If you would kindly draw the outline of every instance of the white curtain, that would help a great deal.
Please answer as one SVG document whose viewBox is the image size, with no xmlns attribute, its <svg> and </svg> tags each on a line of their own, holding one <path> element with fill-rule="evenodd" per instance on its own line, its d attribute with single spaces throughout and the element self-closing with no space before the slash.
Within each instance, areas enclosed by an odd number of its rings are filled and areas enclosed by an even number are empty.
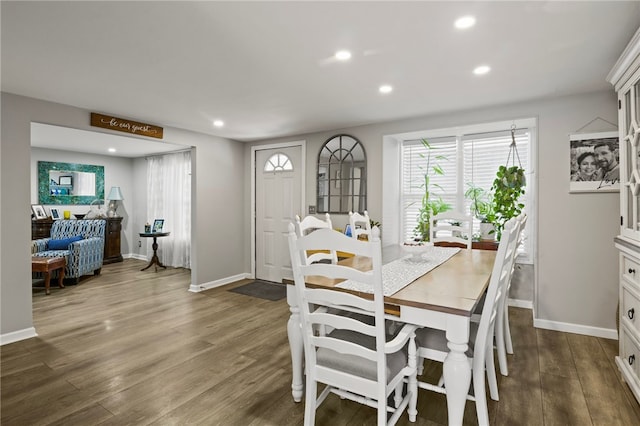
<svg viewBox="0 0 640 426">
<path fill-rule="evenodd" d="M 190 268 L 191 246 L 191 151 L 152 157 L 148 158 L 147 188 L 148 200 L 147 216 L 150 224 L 155 219 L 164 219 L 163 232 L 170 232 L 170 236 L 158 238 L 158 255 L 161 262 L 166 266 Z M 147 252 L 149 259 L 152 255 L 151 241 L 148 241 Z"/>
</svg>

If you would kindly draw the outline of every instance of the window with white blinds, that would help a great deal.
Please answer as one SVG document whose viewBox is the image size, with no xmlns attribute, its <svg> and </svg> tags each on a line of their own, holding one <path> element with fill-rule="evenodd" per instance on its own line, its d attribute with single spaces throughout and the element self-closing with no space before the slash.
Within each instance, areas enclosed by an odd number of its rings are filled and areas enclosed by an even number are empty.
<svg viewBox="0 0 640 426">
<path fill-rule="evenodd" d="M 424 193 L 424 175 L 427 170 L 427 162 L 431 162 L 429 168 L 431 199 L 440 197 L 444 201 L 454 210 L 462 211 L 468 214 L 471 201 L 464 198 L 464 193 L 471 183 L 489 192 L 499 165 L 523 165 L 528 182 L 531 175 L 530 168 L 531 128 L 520 128 L 515 131 L 516 150 L 512 150 L 509 156 L 512 139 L 511 130 L 492 132 L 485 131 L 488 125 L 484 125 L 481 132 L 473 133 L 473 126 L 464 128 L 465 132 L 454 134 L 461 128 L 453 129 L 452 136 L 425 138 L 431 147 L 430 151 L 419 139 L 405 140 L 402 144 L 401 190 L 404 215 L 402 227 L 402 236 L 406 242 L 414 239 L 418 215 Z M 530 202 L 529 185 L 526 186 L 524 195 L 521 201 L 527 210 Z M 435 163 L 439 165 L 444 173 L 440 175 L 434 173 L 432 168 Z M 479 221 L 475 220 L 474 233 L 479 232 Z M 530 253 L 530 248 L 524 247 L 525 256 Z"/>
<path fill-rule="evenodd" d="M 425 181 L 424 176 L 427 172 L 429 176 L 430 199 L 434 200 L 439 198 L 453 207 L 455 203 L 457 191 L 457 141 L 455 137 L 427 139 L 431 149 L 427 148 L 420 140 L 404 141 L 402 148 L 402 190 L 405 215 L 403 234 L 405 241 L 413 240 L 419 212 L 425 190 Z M 441 167 L 443 174 L 434 173 L 434 167 Z"/>
</svg>

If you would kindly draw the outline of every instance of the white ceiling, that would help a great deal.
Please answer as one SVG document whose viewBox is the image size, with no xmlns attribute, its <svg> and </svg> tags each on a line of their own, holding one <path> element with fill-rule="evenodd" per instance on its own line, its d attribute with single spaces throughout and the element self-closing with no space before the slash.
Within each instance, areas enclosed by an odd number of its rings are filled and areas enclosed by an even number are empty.
<svg viewBox="0 0 640 426">
<path fill-rule="evenodd" d="M 242 141 L 265 139 L 527 100 L 610 89 L 605 77 L 640 24 L 640 2 L 234 2 L 1 2 L 1 91 L 58 102 L 116 116 L 163 126 L 173 126 Z M 478 23 L 468 31 L 455 30 L 453 21 L 464 14 L 475 14 Z M 352 60 L 341 64 L 330 58 L 339 49 L 352 50 Z M 473 67 L 487 63 L 493 71 L 481 77 L 472 74 Z M 394 87 L 392 94 L 381 95 L 377 89 L 383 82 Z M 222 129 L 212 127 L 212 120 L 220 118 L 227 124 Z"/>
</svg>

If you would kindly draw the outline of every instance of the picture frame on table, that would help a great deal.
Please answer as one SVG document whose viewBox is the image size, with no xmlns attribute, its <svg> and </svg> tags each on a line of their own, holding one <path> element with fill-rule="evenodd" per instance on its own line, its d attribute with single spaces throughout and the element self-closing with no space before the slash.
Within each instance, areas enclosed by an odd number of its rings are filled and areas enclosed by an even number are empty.
<svg viewBox="0 0 640 426">
<path fill-rule="evenodd" d="M 31 208 L 34 215 L 36 219 L 46 219 L 47 217 L 46 213 L 42 205 L 31 205 Z"/>
<path fill-rule="evenodd" d="M 52 207 L 50 210 L 52 219 L 55 220 L 59 220 L 63 218 L 63 215 L 60 209 L 56 207 Z"/>
<path fill-rule="evenodd" d="M 570 146 L 570 157 L 569 161 L 570 171 L 570 193 L 591 192 L 619 192 L 620 185 L 619 144 L 619 136 L 617 131 L 583 134 L 569 134 Z"/>
<path fill-rule="evenodd" d="M 72 185 L 72 176 L 60 176 L 59 179 L 59 185 L 65 185 L 69 186 Z"/>
<path fill-rule="evenodd" d="M 163 225 L 164 223 L 164 219 L 155 219 L 153 224 L 152 231 L 154 233 L 158 233 L 162 232 Z"/>
</svg>

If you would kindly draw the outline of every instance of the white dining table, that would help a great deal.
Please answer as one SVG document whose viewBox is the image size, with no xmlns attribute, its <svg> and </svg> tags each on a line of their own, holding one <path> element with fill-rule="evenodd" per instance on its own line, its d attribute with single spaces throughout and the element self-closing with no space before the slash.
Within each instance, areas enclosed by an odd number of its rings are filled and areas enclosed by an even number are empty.
<svg viewBox="0 0 640 426">
<path fill-rule="evenodd" d="M 430 328 L 445 330 L 450 352 L 444 361 L 443 372 L 446 390 L 449 425 L 462 425 L 465 403 L 471 380 L 471 368 L 467 355 L 471 315 L 487 288 L 495 259 L 496 252 L 492 250 L 476 250 L 462 249 L 448 260 L 418 278 L 405 287 L 391 295 L 385 297 L 385 306 L 387 313 L 398 316 L 400 321 Z M 287 300 L 291 313 L 287 327 L 292 360 L 292 393 L 294 401 L 298 402 L 302 400 L 304 387 L 303 376 L 303 346 L 298 305 L 294 286 L 292 280 L 284 280 L 287 285 Z M 342 289 L 336 286 L 341 280 L 333 280 L 322 277 L 307 280 L 307 285 L 334 288 L 338 291 L 348 291 L 364 297 L 372 297 L 372 294 Z M 408 255 L 399 244 L 382 248 L 383 265 Z M 357 256 L 341 260 L 340 263 L 364 270 L 372 269 L 370 259 Z"/>
</svg>

